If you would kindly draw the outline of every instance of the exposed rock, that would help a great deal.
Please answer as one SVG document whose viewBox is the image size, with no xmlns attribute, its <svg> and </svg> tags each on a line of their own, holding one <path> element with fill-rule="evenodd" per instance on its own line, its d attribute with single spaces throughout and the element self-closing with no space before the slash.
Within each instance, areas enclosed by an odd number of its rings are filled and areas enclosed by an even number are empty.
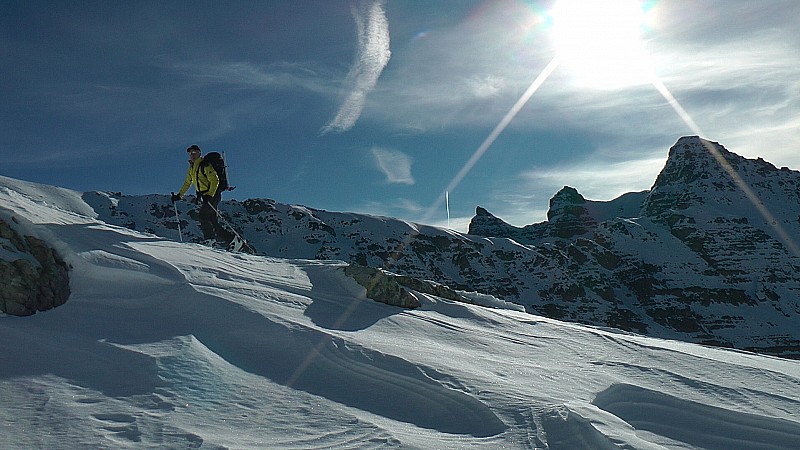
<svg viewBox="0 0 800 450">
<path fill-rule="evenodd" d="M 394 306 L 413 309 L 421 306 L 419 299 L 413 294 L 399 284 L 395 276 L 382 270 L 359 265 L 351 264 L 345 268 L 345 273 L 365 288 L 367 297 L 379 302 Z"/>
<path fill-rule="evenodd" d="M 64 304 L 70 295 L 68 265 L 60 258 L 58 254 L 43 241 L 32 236 L 21 236 L 6 221 L 0 220 L 0 278 L 3 282 L 0 286 L 0 311 L 11 315 L 26 316 Z"/>
<path fill-rule="evenodd" d="M 498 218 L 482 207 L 478 206 L 476 209 L 476 213 L 469 225 L 469 234 L 473 234 L 485 236 L 504 236 L 514 232 L 517 228 L 509 224 Z"/>
<path fill-rule="evenodd" d="M 550 207 L 547 214 L 548 220 L 552 226 L 552 235 L 561 238 L 568 238 L 589 233 L 597 225 L 597 221 L 589 215 L 586 205 L 586 200 L 577 190 L 568 186 L 564 186 L 550 201 Z"/>
<path fill-rule="evenodd" d="M 379 302 L 412 309 L 421 306 L 419 299 L 411 292 L 404 288 L 417 292 L 464 303 L 475 303 L 471 299 L 442 284 L 413 277 L 395 274 L 384 270 L 353 264 L 351 264 L 345 268 L 345 273 L 367 289 L 367 297 Z"/>
</svg>

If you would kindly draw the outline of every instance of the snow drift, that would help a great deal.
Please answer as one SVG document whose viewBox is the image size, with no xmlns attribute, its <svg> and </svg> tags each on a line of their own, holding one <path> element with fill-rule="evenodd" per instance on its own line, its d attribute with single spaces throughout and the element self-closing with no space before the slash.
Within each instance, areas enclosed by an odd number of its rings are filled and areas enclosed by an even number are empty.
<svg viewBox="0 0 800 450">
<path fill-rule="evenodd" d="M 0 316 L 0 448 L 167 448 L 256 449 L 370 448 L 729 449 L 793 449 L 800 440 L 800 362 L 571 324 L 521 312 L 470 305 L 420 293 L 421 307 L 410 311 L 366 300 L 363 288 L 343 274 L 343 262 L 288 259 L 225 253 L 103 223 L 75 192 L 0 177 L 0 217 L 25 223 L 26 232 L 51 244 L 71 266 L 71 297 L 65 305 L 28 317 Z"/>
</svg>

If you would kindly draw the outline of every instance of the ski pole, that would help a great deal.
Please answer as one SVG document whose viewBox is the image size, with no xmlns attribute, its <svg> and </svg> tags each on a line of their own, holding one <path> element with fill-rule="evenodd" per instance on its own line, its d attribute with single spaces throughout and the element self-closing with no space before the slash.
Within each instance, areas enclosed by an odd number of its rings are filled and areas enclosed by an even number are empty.
<svg viewBox="0 0 800 450">
<path fill-rule="evenodd" d="M 176 202 L 172 201 L 173 204 L 176 217 L 177 225 L 179 233 L 180 242 L 182 243 L 183 241 L 182 237 L 182 233 L 178 211 Z M 174 192 L 170 193 L 174 196 Z"/>
<path fill-rule="evenodd" d="M 222 154 L 223 164 L 228 182 L 229 187 L 229 189 L 231 184 L 230 177 L 230 173 L 228 165 L 225 151 L 223 151 Z"/>
</svg>

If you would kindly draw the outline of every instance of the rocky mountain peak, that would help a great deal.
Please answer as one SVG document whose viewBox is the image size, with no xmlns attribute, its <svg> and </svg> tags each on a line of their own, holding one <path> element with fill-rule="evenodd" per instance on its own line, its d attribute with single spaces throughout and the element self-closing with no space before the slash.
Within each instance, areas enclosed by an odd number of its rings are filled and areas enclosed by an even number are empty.
<svg viewBox="0 0 800 450">
<path fill-rule="evenodd" d="M 497 218 L 487 210 L 486 209 L 481 207 L 482 206 L 477 206 L 476 209 L 476 216 L 480 217 L 495 218 Z"/>
<path fill-rule="evenodd" d="M 723 181 L 727 176 L 728 168 L 738 168 L 745 159 L 730 152 L 718 143 L 706 140 L 696 136 L 681 137 L 670 149 L 666 165 L 656 180 L 653 188 L 665 187 L 676 185 L 683 187 L 717 181 Z"/>
<path fill-rule="evenodd" d="M 669 215 L 692 208 L 698 208 L 722 214 L 740 214 L 740 206 L 746 202 L 761 201 L 765 198 L 771 198 L 788 194 L 790 198 L 794 196 L 791 187 L 797 184 L 797 173 L 785 168 L 779 169 L 760 158 L 748 159 L 727 150 L 718 143 L 706 140 L 696 136 L 690 136 L 679 139 L 670 149 L 667 161 L 644 202 L 642 210 L 646 216 L 657 218 L 665 214 Z M 776 188 L 784 192 L 777 193 Z"/>
<path fill-rule="evenodd" d="M 516 228 L 511 225 L 498 218 L 482 207 L 477 206 L 475 215 L 472 219 L 469 226 L 469 234 L 488 236 L 503 236 Z"/>
<path fill-rule="evenodd" d="M 565 185 L 560 191 L 556 193 L 549 203 L 550 207 L 547 214 L 548 220 L 552 225 L 554 229 L 553 234 L 558 237 L 570 237 L 585 233 L 588 229 L 597 225 L 596 219 L 592 218 L 586 206 L 586 199 L 574 188 Z"/>
<path fill-rule="evenodd" d="M 565 186 L 560 190 L 551 198 L 549 203 L 550 209 L 548 216 L 556 211 L 559 211 L 565 208 L 569 209 L 570 208 L 576 206 L 584 205 L 586 201 L 585 199 L 576 189 L 569 186 Z"/>
<path fill-rule="evenodd" d="M 746 165 L 746 159 L 730 152 L 718 143 L 706 140 L 696 136 L 681 137 L 670 149 L 668 158 L 664 168 L 658 176 L 643 206 L 644 214 L 653 218 L 666 214 L 672 215 L 675 211 L 683 211 L 693 207 L 708 207 L 708 202 L 730 201 L 721 192 L 734 192 L 738 190 L 735 180 L 736 174 L 741 173 L 743 165 Z"/>
</svg>

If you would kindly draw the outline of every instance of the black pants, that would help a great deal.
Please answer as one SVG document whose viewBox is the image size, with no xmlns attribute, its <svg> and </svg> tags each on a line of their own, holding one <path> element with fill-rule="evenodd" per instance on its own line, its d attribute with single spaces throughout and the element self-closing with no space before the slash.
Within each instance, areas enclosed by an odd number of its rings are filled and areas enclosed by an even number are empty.
<svg viewBox="0 0 800 450">
<path fill-rule="evenodd" d="M 215 196 L 211 198 L 204 196 L 198 213 L 201 229 L 205 239 L 216 239 L 220 241 L 229 242 L 232 238 L 231 234 L 220 225 L 218 221 L 216 210 L 221 200 L 221 193 L 218 192 Z"/>
</svg>

